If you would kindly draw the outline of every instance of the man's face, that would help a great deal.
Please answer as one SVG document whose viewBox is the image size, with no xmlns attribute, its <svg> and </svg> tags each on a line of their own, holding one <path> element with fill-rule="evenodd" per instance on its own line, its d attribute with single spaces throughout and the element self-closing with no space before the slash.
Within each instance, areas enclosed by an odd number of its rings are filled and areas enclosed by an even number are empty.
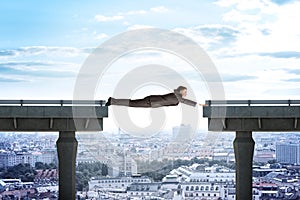
<svg viewBox="0 0 300 200">
<path fill-rule="evenodd" d="M 187 95 L 187 89 L 184 89 L 179 92 L 183 95 L 181 96 L 184 97 Z"/>
</svg>

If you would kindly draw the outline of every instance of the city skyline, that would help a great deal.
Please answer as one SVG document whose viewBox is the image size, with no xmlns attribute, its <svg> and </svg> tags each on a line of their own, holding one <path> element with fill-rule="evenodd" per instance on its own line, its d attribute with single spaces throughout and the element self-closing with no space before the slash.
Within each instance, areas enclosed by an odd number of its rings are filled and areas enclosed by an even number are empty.
<svg viewBox="0 0 300 200">
<path fill-rule="evenodd" d="M 109 147 L 100 151 L 102 155 L 109 155 L 112 150 L 112 145 L 124 148 L 132 156 L 136 155 L 139 166 L 134 165 L 126 156 L 118 162 L 108 162 L 104 159 L 99 160 L 87 153 L 88 148 L 84 148 L 84 143 L 89 145 L 95 149 L 100 149 L 95 143 L 100 144 L 101 139 L 94 134 L 94 139 L 90 138 L 93 134 L 85 136 L 87 140 L 80 141 L 76 163 L 79 170 L 83 170 L 83 174 L 88 173 L 83 166 L 95 166 L 105 166 L 107 177 L 102 169 L 89 179 L 88 183 L 78 185 L 79 189 L 77 195 L 83 195 L 106 196 L 117 199 L 121 199 L 126 196 L 138 197 L 151 195 L 171 198 L 163 195 L 168 192 L 174 199 L 181 197 L 185 199 L 201 196 L 211 199 L 218 197 L 226 198 L 230 193 L 230 199 L 236 199 L 235 182 L 234 157 L 232 143 L 233 135 L 224 132 L 215 144 L 201 145 L 204 141 L 203 134 L 198 134 L 198 138 L 191 146 L 190 151 L 183 154 L 163 152 L 151 158 L 147 158 L 148 150 L 155 150 L 150 146 L 159 146 L 167 143 L 167 137 L 163 134 L 161 139 L 154 138 L 147 140 L 132 137 L 127 134 L 115 134 L 116 136 Z M 37 195 L 46 189 L 51 190 L 51 194 L 57 194 L 57 166 L 52 161 L 54 153 L 51 157 L 45 155 L 45 161 L 40 160 L 36 163 L 32 163 L 31 159 L 38 155 L 36 150 L 42 148 L 55 147 L 55 135 L 45 135 L 36 133 L 33 141 L 30 134 L 5 134 L 6 138 L 2 138 L 0 142 L 1 148 L 1 167 L 20 167 L 30 164 L 35 171 L 34 182 L 27 182 L 20 178 L 9 179 L 5 178 L 0 180 L 1 195 L 7 195 L 21 187 L 32 188 L 40 188 L 33 194 Z M 285 195 L 292 195 L 299 196 L 298 183 L 299 166 L 293 164 L 293 162 L 279 161 L 282 157 L 267 157 L 260 157 L 260 161 L 255 161 L 255 157 L 259 155 L 266 155 L 267 152 L 277 156 L 278 144 L 289 144 L 299 140 L 299 133 L 275 133 L 277 134 L 268 133 L 264 134 L 255 134 L 256 147 L 253 166 L 253 198 L 258 199 L 263 196 L 267 198 L 277 197 L 285 200 Z M 285 153 L 291 155 L 295 150 L 288 148 Z M 176 129 L 168 135 L 173 138 L 177 133 Z M 273 186 L 272 193 L 270 193 L 269 186 Z M 16 164 L 5 162 L 11 160 Z M 204 151 L 205 147 L 212 151 Z M 22 160 L 24 156 L 29 157 Z M 171 192 L 178 191 L 178 193 Z"/>
</svg>

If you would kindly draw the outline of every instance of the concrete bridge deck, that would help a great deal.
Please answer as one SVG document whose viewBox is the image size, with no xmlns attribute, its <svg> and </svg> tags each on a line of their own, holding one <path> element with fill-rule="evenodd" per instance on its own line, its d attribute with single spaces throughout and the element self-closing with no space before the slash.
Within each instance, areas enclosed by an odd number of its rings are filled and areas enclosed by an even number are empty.
<svg viewBox="0 0 300 200">
<path fill-rule="evenodd" d="M 252 136 L 252 132 L 278 132 L 300 131 L 300 125 L 298 121 L 300 118 L 300 100 L 225 100 L 227 101 L 219 100 L 207 100 L 206 103 L 208 106 L 203 107 L 203 117 L 208 118 L 208 130 L 221 132 L 226 131 L 236 131 L 236 137 L 234 141 L 234 146 L 236 165 L 236 200 L 252 200 L 252 166 L 254 146 L 255 144 Z"/>
<path fill-rule="evenodd" d="M 97 101 L 81 100 L 77 101 L 67 100 L 0 100 L 0 131 L 59 131 L 59 138 L 57 142 L 57 148 L 59 160 L 59 199 L 75 199 L 75 168 L 77 149 L 77 142 L 75 136 L 76 131 L 103 131 L 103 118 L 108 116 L 108 108 L 104 106 L 105 101 Z M 209 100 L 205 102 L 208 106 L 203 107 L 203 117 L 208 118 L 208 131 L 236 131 L 236 137 L 234 144 L 236 163 L 236 200 L 248 200 L 252 199 L 252 163 L 254 147 L 254 142 L 252 138 L 252 131 L 262 132 L 267 131 L 296 131 L 300 130 L 300 126 L 298 122 L 300 115 L 300 100 L 242 100 L 214 101 Z"/>
<path fill-rule="evenodd" d="M 105 101 L 101 100 L 96 101 L 84 100 L 13 100 L 0 100 L 0 131 L 12 132 L 21 131 L 32 131 L 59 132 L 59 137 L 57 141 L 57 147 L 59 163 L 59 199 L 75 199 L 76 190 L 75 189 L 75 169 L 77 149 L 78 144 L 75 135 L 76 131 L 103 131 L 103 118 L 108 116 L 108 108 L 104 106 Z"/>
</svg>

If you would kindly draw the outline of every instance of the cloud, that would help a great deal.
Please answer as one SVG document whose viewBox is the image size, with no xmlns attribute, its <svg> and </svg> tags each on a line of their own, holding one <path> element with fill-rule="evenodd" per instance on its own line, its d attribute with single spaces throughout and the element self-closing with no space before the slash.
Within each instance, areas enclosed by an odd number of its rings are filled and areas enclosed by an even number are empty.
<svg viewBox="0 0 300 200">
<path fill-rule="evenodd" d="M 247 75 L 236 73 L 237 74 L 221 73 L 217 75 L 213 74 L 205 74 L 205 76 L 209 82 L 220 82 L 218 81 L 225 82 L 235 82 L 249 80 L 253 80 L 257 78 L 256 76 Z M 199 78 L 197 75 L 196 77 L 194 73 L 189 73 L 189 75 L 188 75 L 191 79 L 198 80 L 199 80 Z M 220 76 L 221 79 L 217 78 Z"/>
<path fill-rule="evenodd" d="M 149 11 L 143 10 L 131 10 L 133 11 L 121 12 L 117 14 L 119 15 L 123 15 L 121 16 L 126 15 L 138 15 L 145 14 Z"/>
<path fill-rule="evenodd" d="M 269 89 L 265 91 L 265 93 L 271 95 L 275 95 L 279 94 L 281 95 L 283 99 L 287 99 L 294 96 L 299 96 L 300 94 L 300 88 L 276 88 L 272 89 Z"/>
<path fill-rule="evenodd" d="M 181 33 L 191 38 L 197 42 L 200 46 L 207 50 L 214 50 L 222 48 L 227 47 L 231 44 L 236 41 L 237 38 L 240 33 L 240 31 L 236 28 L 234 26 L 217 24 L 208 24 L 204 25 L 200 25 L 192 27 L 186 28 L 175 28 L 174 31 Z"/>
<path fill-rule="evenodd" d="M 158 13 L 164 13 L 169 11 L 169 9 L 163 6 L 157 6 L 159 7 L 154 7 L 150 8 L 150 11 Z"/>
<path fill-rule="evenodd" d="M 220 73 L 221 81 L 224 82 L 235 82 L 242 81 L 253 80 L 257 78 L 256 76 L 252 76 L 241 74 L 232 74 Z M 205 78 L 206 76 L 208 81 L 209 80 L 211 82 L 215 82 L 219 81 L 219 80 L 216 75 L 212 74 L 213 75 L 207 75 L 206 73 Z"/>
<path fill-rule="evenodd" d="M 104 33 L 100 33 L 102 34 L 96 34 L 95 38 L 99 40 L 103 39 L 108 37 L 108 35 Z"/>
<path fill-rule="evenodd" d="M 293 79 L 288 79 L 284 81 L 293 82 L 300 82 L 300 78 L 291 78 Z"/>
<path fill-rule="evenodd" d="M 81 48 L 65 47 L 33 46 L 24 47 L 12 49 L 2 49 L 0 56 L 0 74 L 1 82 L 33 82 L 41 80 L 52 79 L 71 79 L 75 78 L 80 66 L 81 61 L 80 60 L 85 58 L 86 55 L 91 52 L 95 48 Z"/>
<path fill-rule="evenodd" d="M 238 29 L 232 26 L 224 25 L 213 24 L 211 25 L 203 25 L 197 26 L 193 29 L 200 32 L 203 36 L 213 38 L 219 41 L 228 42 L 235 41 L 236 38 L 240 32 Z"/>
<path fill-rule="evenodd" d="M 94 19 L 99 22 L 108 22 L 121 20 L 125 18 L 125 16 L 132 15 L 138 15 L 145 14 L 149 11 L 141 10 L 134 10 L 125 12 L 120 12 L 116 15 L 110 16 L 99 15 L 101 14 L 95 15 Z"/>
<path fill-rule="evenodd" d="M 271 30 L 266 28 L 264 28 L 260 29 L 260 30 L 263 35 L 267 35 L 266 36 L 271 34 Z"/>
<path fill-rule="evenodd" d="M 12 49 L 4 49 L 0 50 L 0 58 L 3 57 L 3 58 L 12 57 L 32 56 L 43 55 L 52 56 L 69 57 L 73 57 L 84 54 L 89 53 L 90 53 L 90 49 L 89 48 L 85 48 L 65 47 L 45 46 L 26 46 L 28 47 L 24 47 Z"/>
<path fill-rule="evenodd" d="M 245 11 L 250 11 L 264 9 L 264 8 L 273 5 L 271 4 L 273 3 L 268 0 L 253 0 L 249 1 L 245 0 L 218 0 L 213 3 L 215 4 L 222 7 L 228 7 L 236 9 L 234 10 Z"/>
<path fill-rule="evenodd" d="M 125 20 L 122 24 L 126 26 L 129 26 L 130 24 L 130 22 L 126 21 Z"/>
<path fill-rule="evenodd" d="M 12 50 L 0 50 L 0 57 L 4 57 L 5 55 L 5 57 L 10 56 L 14 56 L 15 54 L 16 53 Z"/>
<path fill-rule="evenodd" d="M 124 18 L 122 15 L 107 16 L 101 15 L 97 15 L 94 17 L 96 21 L 100 22 L 104 22 L 115 21 L 120 20 Z"/>
<path fill-rule="evenodd" d="M 94 19 L 99 22 L 108 22 L 122 20 L 126 18 L 126 16 L 139 15 L 143 15 L 151 13 L 164 13 L 169 12 L 169 9 L 164 6 L 155 6 L 157 7 L 152 7 L 146 10 L 143 9 L 139 10 L 132 10 L 124 12 L 120 12 L 116 14 L 111 16 L 107 16 L 98 14 L 94 16 Z M 127 21 L 125 21 L 124 20 L 123 25 L 127 25 L 131 24 Z"/>
<path fill-rule="evenodd" d="M 5 83 L 13 83 L 26 82 L 26 80 L 25 79 L 17 78 L 10 77 L 6 77 L 2 75 L 1 77 L 0 75 L 0 82 Z"/>
<path fill-rule="evenodd" d="M 219 0 L 214 3 L 229 10 L 223 14 L 222 19 L 225 23 L 236 27 L 240 32 L 238 35 L 237 40 L 231 45 L 229 50 L 232 54 L 236 53 L 241 54 L 245 53 L 276 52 L 298 51 L 300 41 L 299 34 L 300 28 L 297 26 L 299 17 L 300 1 L 282 1 L 260 0 L 247 1 L 231 0 Z M 276 56 L 282 56 L 280 55 L 275 55 Z"/>
<path fill-rule="evenodd" d="M 108 22 L 122 20 L 126 17 L 124 16 L 139 15 L 143 15 L 148 13 L 150 11 L 144 10 L 133 10 L 125 12 L 120 12 L 116 15 L 110 16 L 99 15 L 95 15 L 94 19 L 99 22 Z M 129 25 L 131 24 L 127 21 L 125 21 L 124 20 L 123 25 Z"/>
<path fill-rule="evenodd" d="M 0 63 L 0 67 L 5 67 L 20 66 L 29 66 L 27 67 L 36 66 L 50 66 L 53 64 L 43 62 L 33 61 L 31 62 L 10 62 Z"/>
<path fill-rule="evenodd" d="M 259 15 L 251 14 L 242 13 L 239 11 L 234 9 L 229 12 L 225 14 L 224 13 L 223 20 L 226 22 L 234 21 L 239 22 L 243 21 L 244 22 L 249 22 L 247 21 L 254 22 L 255 22 L 261 19 Z"/>
<path fill-rule="evenodd" d="M 252 80 L 257 78 L 256 76 L 252 76 L 239 74 L 222 74 L 221 73 L 222 81 L 227 82 L 243 81 L 246 80 Z"/>
<path fill-rule="evenodd" d="M 300 52 L 296 51 L 280 51 L 278 52 L 263 52 L 245 53 L 230 53 L 224 54 L 221 56 L 219 57 L 224 58 L 235 58 L 239 57 L 254 56 L 268 57 L 272 58 L 287 59 L 291 58 L 296 59 L 300 58 Z"/>
<path fill-rule="evenodd" d="M 267 56 L 275 58 L 300 58 L 300 52 L 296 51 L 283 51 L 281 52 L 270 52 L 262 53 L 258 53 L 258 55 L 263 56 Z"/>
<path fill-rule="evenodd" d="M 27 70 L 34 70 L 45 69 L 49 70 L 48 66 L 49 67 L 60 67 L 57 69 L 52 69 L 52 70 L 59 71 L 69 71 L 67 70 L 73 71 L 70 69 L 72 69 L 78 66 L 78 65 L 74 63 L 60 62 L 56 62 L 38 61 L 16 61 L 12 62 L 0 62 L 0 68 L 15 68 Z M 51 70 L 51 68 L 49 69 Z"/>
<path fill-rule="evenodd" d="M 300 69 L 288 68 L 283 68 L 285 69 L 281 69 L 287 72 L 288 73 L 296 75 L 300 75 Z M 295 76 L 294 78 L 296 78 Z"/>
<path fill-rule="evenodd" d="M 275 4 L 281 5 L 293 2 L 295 0 L 272 0 L 272 2 L 277 3 Z"/>
<path fill-rule="evenodd" d="M 3 78 L 2 81 L 9 80 L 7 81 L 14 80 L 20 81 L 19 77 L 23 77 L 22 80 L 32 80 L 34 76 L 35 77 L 52 78 L 68 78 L 75 77 L 77 71 L 74 68 L 73 70 L 74 64 L 69 63 L 53 62 L 48 62 L 25 61 L 21 62 L 10 62 L 0 63 L 0 72 L 1 76 L 11 77 L 9 78 Z"/>
<path fill-rule="evenodd" d="M 126 29 L 129 30 L 141 29 L 148 28 L 153 28 L 153 26 L 148 25 L 144 25 L 137 24 L 130 26 Z"/>
<path fill-rule="evenodd" d="M 21 52 L 31 54 L 43 54 L 47 53 L 51 54 L 62 53 L 65 55 L 63 56 L 76 56 L 81 53 L 82 53 L 82 49 L 71 47 L 66 47 L 44 46 L 31 46 L 27 47 L 23 47 L 16 50 L 17 51 L 21 53 Z"/>
</svg>

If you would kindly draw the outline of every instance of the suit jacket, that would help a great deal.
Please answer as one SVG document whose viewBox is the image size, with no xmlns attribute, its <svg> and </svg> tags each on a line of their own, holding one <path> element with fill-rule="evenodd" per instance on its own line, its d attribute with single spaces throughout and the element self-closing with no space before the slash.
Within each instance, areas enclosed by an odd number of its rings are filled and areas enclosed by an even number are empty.
<svg viewBox="0 0 300 200">
<path fill-rule="evenodd" d="M 196 107 L 197 102 L 187 99 L 183 98 L 181 93 L 176 89 L 174 89 L 174 92 L 162 95 L 152 95 L 148 96 L 150 100 L 151 106 L 151 107 L 168 106 L 174 106 L 179 104 L 179 102 L 182 103 L 192 106 Z"/>
</svg>

